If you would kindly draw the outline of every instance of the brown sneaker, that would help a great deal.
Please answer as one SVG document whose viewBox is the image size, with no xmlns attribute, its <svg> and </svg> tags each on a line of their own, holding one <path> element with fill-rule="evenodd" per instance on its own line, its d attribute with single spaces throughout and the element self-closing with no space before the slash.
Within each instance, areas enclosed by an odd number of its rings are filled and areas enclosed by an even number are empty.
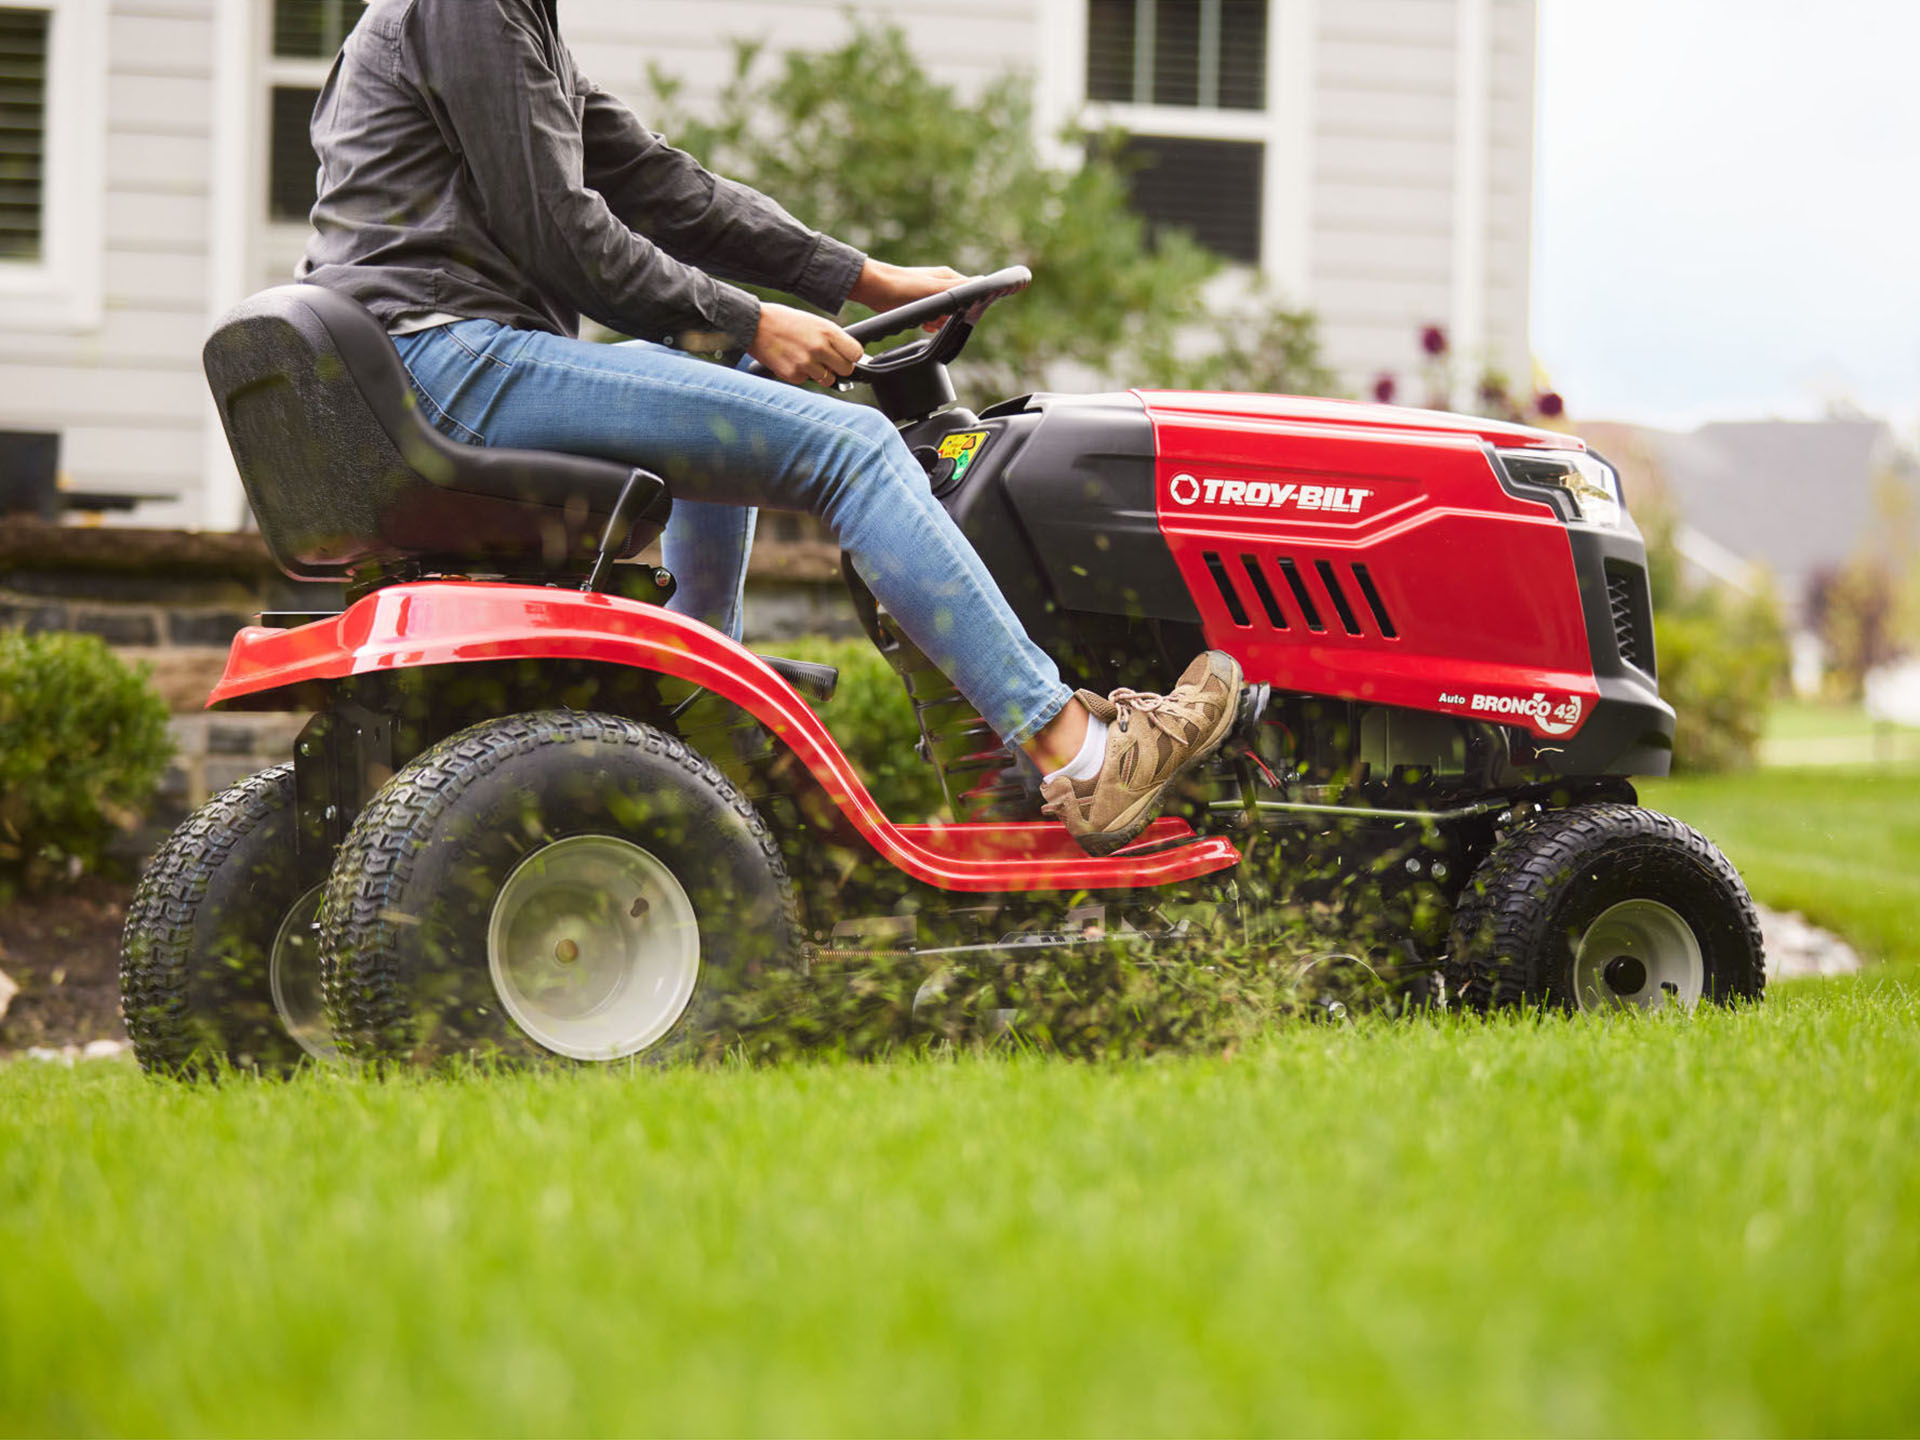
<svg viewBox="0 0 1920 1440">
<path fill-rule="evenodd" d="M 1104 698 L 1084 689 L 1076 694 L 1092 714 L 1109 724 L 1104 760 L 1097 778 L 1080 782 L 1061 776 L 1043 782 L 1044 812 L 1061 820 L 1088 853 L 1103 857 L 1131 841 L 1151 822 L 1171 781 L 1216 750 L 1232 728 L 1243 683 L 1240 665 L 1226 652 L 1208 651 L 1190 664 L 1171 693 L 1162 696 L 1121 689 Z"/>
</svg>

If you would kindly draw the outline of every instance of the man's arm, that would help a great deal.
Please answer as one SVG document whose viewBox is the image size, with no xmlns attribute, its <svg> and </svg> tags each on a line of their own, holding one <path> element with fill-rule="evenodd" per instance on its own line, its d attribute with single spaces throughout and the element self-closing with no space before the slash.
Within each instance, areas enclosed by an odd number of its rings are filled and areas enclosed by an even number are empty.
<svg viewBox="0 0 1920 1440">
<path fill-rule="evenodd" d="M 757 299 L 674 258 L 620 221 L 586 178 L 584 147 L 569 82 L 548 64 L 534 18 L 521 0 L 478 0 L 470 4 L 416 6 L 410 22 L 425 74 L 428 103 L 473 176 L 489 231 L 532 281 L 581 312 L 626 333 L 658 338 L 697 330 L 723 334 L 742 350 L 753 347 L 761 319 Z"/>
<path fill-rule="evenodd" d="M 612 214 L 678 259 L 729 280 L 783 290 L 832 314 L 845 303 L 861 276 L 867 258 L 852 247 L 803 225 L 775 201 L 746 185 L 716 175 L 648 129 L 625 103 L 579 78 L 586 99 L 583 126 L 586 183 L 605 197 Z"/>
<path fill-rule="evenodd" d="M 586 182 L 604 196 L 615 216 L 678 259 L 729 280 L 783 290 L 834 314 L 849 298 L 880 312 L 944 290 L 964 277 L 945 267 L 907 268 L 868 258 L 854 248 L 802 224 L 775 201 L 745 184 L 715 175 L 646 127 L 626 104 L 594 86 L 576 71 L 576 84 L 585 97 L 584 139 Z"/>
</svg>

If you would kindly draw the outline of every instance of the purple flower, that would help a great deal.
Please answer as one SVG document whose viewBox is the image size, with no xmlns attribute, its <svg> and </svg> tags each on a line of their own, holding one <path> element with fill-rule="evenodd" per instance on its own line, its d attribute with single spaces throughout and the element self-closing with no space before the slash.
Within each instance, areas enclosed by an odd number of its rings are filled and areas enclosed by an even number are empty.
<svg viewBox="0 0 1920 1440">
<path fill-rule="evenodd" d="M 1565 406 L 1563 397 L 1556 392 L 1541 392 L 1536 398 L 1535 407 L 1540 415 L 1547 418 L 1558 418 L 1564 414 Z"/>
<path fill-rule="evenodd" d="M 1383 372 L 1377 378 L 1373 387 L 1373 394 L 1376 401 L 1382 404 L 1393 404 L 1397 390 L 1397 381 L 1392 373 Z"/>
<path fill-rule="evenodd" d="M 1448 353 L 1448 339 L 1445 329 L 1438 325 L 1429 325 L 1424 328 L 1421 337 L 1422 349 L 1430 356 L 1438 357 Z"/>
</svg>

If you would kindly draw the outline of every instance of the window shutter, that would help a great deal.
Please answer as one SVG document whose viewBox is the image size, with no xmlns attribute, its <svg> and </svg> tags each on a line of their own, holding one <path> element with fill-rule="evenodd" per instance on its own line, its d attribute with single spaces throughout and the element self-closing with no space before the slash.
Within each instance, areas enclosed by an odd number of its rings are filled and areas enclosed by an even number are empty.
<svg viewBox="0 0 1920 1440">
<path fill-rule="evenodd" d="M 0 259 L 38 261 L 42 252 L 47 52 L 50 13 L 37 9 L 0 8 Z"/>
<path fill-rule="evenodd" d="M 1088 0 L 1087 95 L 1091 101 L 1215 109 L 1265 109 L 1268 0 Z"/>
<path fill-rule="evenodd" d="M 273 15 L 273 54 L 282 58 L 331 59 L 362 12 L 364 0 L 275 0 Z"/>
<path fill-rule="evenodd" d="M 1125 141 L 1121 155 L 1129 173 L 1131 207 L 1156 229 L 1176 228 L 1189 232 L 1201 244 L 1228 259 L 1258 265 L 1260 252 L 1264 146 L 1257 142 L 1219 141 L 1179 137 L 1134 135 Z"/>
<path fill-rule="evenodd" d="M 276 86 L 271 94 L 269 212 L 271 220 L 307 223 L 317 197 L 318 158 L 310 140 L 311 120 L 320 92 L 315 88 Z"/>
</svg>

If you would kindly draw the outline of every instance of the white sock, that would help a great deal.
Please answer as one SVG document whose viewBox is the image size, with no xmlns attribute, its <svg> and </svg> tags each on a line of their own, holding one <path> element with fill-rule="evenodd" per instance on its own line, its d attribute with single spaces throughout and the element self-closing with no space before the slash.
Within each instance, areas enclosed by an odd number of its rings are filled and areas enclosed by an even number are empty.
<svg viewBox="0 0 1920 1440">
<path fill-rule="evenodd" d="M 1045 776 L 1043 783 L 1062 777 L 1076 781 L 1088 781 L 1096 778 L 1102 766 L 1109 727 L 1108 723 L 1090 714 L 1086 734 L 1079 752 L 1067 765 Z"/>
</svg>

